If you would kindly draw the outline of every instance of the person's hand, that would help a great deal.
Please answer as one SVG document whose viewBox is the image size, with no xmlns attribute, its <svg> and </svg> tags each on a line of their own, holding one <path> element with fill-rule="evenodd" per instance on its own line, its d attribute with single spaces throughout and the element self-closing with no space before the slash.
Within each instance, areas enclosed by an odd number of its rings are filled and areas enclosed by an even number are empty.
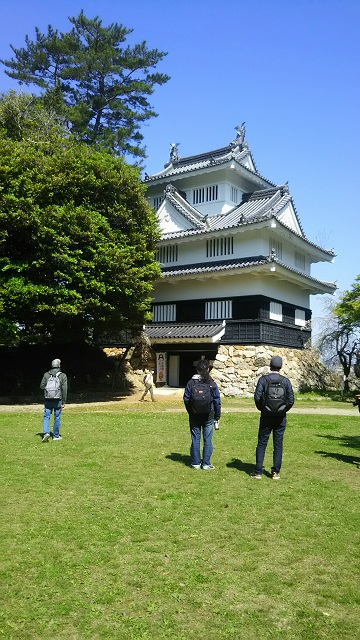
<svg viewBox="0 0 360 640">
<path fill-rule="evenodd" d="M 65 406 L 65 404 L 62 404 L 61 407 L 62 410 Z"/>
</svg>

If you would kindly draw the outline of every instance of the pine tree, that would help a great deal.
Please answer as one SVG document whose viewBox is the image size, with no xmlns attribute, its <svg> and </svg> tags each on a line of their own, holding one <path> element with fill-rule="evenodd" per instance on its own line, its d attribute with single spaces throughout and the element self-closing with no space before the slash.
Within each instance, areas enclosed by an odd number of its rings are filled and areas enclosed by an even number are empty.
<svg viewBox="0 0 360 640">
<path fill-rule="evenodd" d="M 115 22 L 104 28 L 100 18 L 88 19 L 82 10 L 78 16 L 69 18 L 73 26 L 69 32 L 61 33 L 49 25 L 46 35 L 36 28 L 34 42 L 26 35 L 24 48 L 11 47 L 14 57 L 9 60 L 0 60 L 6 67 L 5 73 L 22 84 L 38 86 L 44 104 L 54 109 L 67 120 L 70 131 L 89 145 L 103 147 L 116 153 L 144 157 L 145 153 L 142 144 L 141 124 L 156 115 L 147 98 L 153 94 L 156 85 L 162 85 L 168 81 L 169 76 L 156 72 L 155 68 L 167 53 L 148 48 L 145 41 L 133 46 L 126 45 L 126 38 L 133 31 Z"/>
</svg>

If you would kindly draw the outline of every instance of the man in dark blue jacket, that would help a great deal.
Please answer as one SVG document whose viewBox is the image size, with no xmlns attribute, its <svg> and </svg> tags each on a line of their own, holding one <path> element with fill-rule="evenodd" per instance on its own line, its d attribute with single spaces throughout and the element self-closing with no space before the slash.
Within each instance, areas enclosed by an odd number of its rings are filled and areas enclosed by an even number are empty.
<svg viewBox="0 0 360 640">
<path fill-rule="evenodd" d="M 257 409 L 261 412 L 258 436 L 258 442 L 256 450 L 256 465 L 255 472 L 251 474 L 253 478 L 261 480 L 262 476 L 264 458 L 267 445 L 271 432 L 273 433 L 273 465 L 271 469 L 273 480 L 279 480 L 282 461 L 283 445 L 283 440 L 286 427 L 286 412 L 290 410 L 294 403 L 294 395 L 291 383 L 289 379 L 279 374 L 282 364 L 282 358 L 279 356 L 272 356 L 270 363 L 270 373 L 259 378 L 254 394 L 254 398 Z M 279 384 L 284 390 L 283 406 L 280 413 L 271 413 L 266 403 L 267 390 L 270 383 Z"/>
<path fill-rule="evenodd" d="M 207 360 L 203 359 L 197 363 L 197 373 L 188 382 L 184 391 L 183 400 L 187 411 L 189 415 L 189 421 L 191 437 L 190 458 L 191 456 L 191 467 L 194 469 L 213 470 L 214 468 L 210 460 L 213 451 L 212 438 L 214 426 L 214 422 L 218 423 L 221 413 L 221 404 L 220 395 L 218 387 L 209 374 L 209 364 Z M 201 393 L 205 395 L 207 391 L 206 387 L 210 387 L 209 408 L 203 413 L 199 413 L 196 409 L 193 391 L 197 385 Z M 203 449 L 202 462 L 200 452 L 201 430 L 203 434 Z"/>
</svg>

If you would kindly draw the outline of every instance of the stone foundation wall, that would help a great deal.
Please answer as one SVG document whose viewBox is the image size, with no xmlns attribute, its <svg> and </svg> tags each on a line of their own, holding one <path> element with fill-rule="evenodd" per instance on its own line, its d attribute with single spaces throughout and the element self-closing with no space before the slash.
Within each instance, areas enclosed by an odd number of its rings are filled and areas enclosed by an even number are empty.
<svg viewBox="0 0 360 640">
<path fill-rule="evenodd" d="M 280 355 L 283 360 L 282 374 L 289 378 L 295 391 L 302 391 L 314 389 L 333 390 L 342 390 L 342 376 L 329 371 L 321 362 L 317 352 L 310 347 L 303 350 L 265 346 L 231 346 L 219 345 L 218 351 L 211 374 L 218 385 L 222 396 L 252 397 L 259 376 L 269 372 L 269 363 L 272 355 Z M 114 358 L 114 369 L 117 373 L 118 381 L 122 378 L 127 389 L 135 391 L 143 388 L 143 377 L 144 373 L 141 355 L 136 347 L 126 349 L 109 348 L 104 350 L 107 355 Z M 155 353 L 147 362 L 147 366 L 155 367 Z M 358 382 L 355 378 L 355 383 L 351 380 L 350 388 L 358 388 Z"/>
<path fill-rule="evenodd" d="M 310 348 L 302 350 L 264 346 L 230 346 L 220 345 L 218 351 L 211 374 L 218 385 L 222 396 L 235 396 L 252 397 L 259 376 L 270 371 L 269 365 L 272 355 L 280 355 L 283 360 L 282 374 L 289 378 L 295 391 L 302 391 L 308 389 L 339 389 L 340 380 L 338 375 L 332 373 L 322 364 L 316 351 Z"/>
</svg>

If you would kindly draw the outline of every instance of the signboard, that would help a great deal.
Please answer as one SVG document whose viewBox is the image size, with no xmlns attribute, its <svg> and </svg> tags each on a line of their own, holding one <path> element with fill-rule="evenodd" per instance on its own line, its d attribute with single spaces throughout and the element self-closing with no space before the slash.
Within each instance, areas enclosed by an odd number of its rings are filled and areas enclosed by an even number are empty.
<svg viewBox="0 0 360 640">
<path fill-rule="evenodd" d="M 167 383 L 167 378 L 166 353 L 157 353 L 156 355 L 156 359 L 157 367 L 156 365 L 157 374 L 156 381 L 160 383 Z"/>
</svg>

